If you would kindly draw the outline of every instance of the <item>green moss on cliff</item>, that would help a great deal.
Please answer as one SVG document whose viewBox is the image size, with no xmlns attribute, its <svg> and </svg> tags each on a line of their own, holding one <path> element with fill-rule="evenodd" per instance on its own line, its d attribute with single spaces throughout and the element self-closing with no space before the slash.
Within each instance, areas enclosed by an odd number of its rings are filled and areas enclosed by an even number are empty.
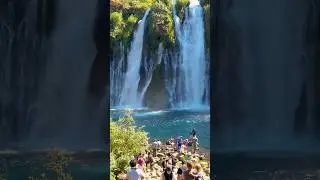
<svg viewBox="0 0 320 180">
<path fill-rule="evenodd" d="M 190 2 L 190 0 L 177 0 L 176 3 L 175 9 L 176 9 L 177 16 L 181 19 L 185 18 L 184 17 L 185 11 L 188 6 L 189 6 Z"/>
<path fill-rule="evenodd" d="M 151 52 L 155 52 L 155 51 L 160 43 L 163 43 L 164 47 L 167 48 L 173 47 L 175 43 L 174 23 L 172 19 L 172 6 L 170 2 L 166 1 L 159 1 L 155 3 L 154 3 L 152 7 L 151 8 L 151 12 L 148 21 L 148 27 L 146 35 L 149 40 L 147 43 L 148 47 Z"/>
<path fill-rule="evenodd" d="M 112 0 L 110 6 L 111 4 L 111 14 L 110 18 L 111 22 L 111 27 L 110 31 L 111 35 L 111 47 L 121 41 L 124 44 L 125 48 L 128 48 L 137 23 L 143 16 L 145 12 L 148 8 L 152 8 L 151 9 L 147 22 L 148 23 L 147 28 L 146 35 L 149 40 L 147 42 L 150 51 L 153 51 L 157 49 L 158 45 L 162 42 L 165 47 L 171 47 L 175 44 L 174 28 L 174 24 L 172 18 L 172 5 L 171 0 L 137 0 L 133 1 L 125 0 Z"/>
<path fill-rule="evenodd" d="M 121 12 L 112 12 L 110 18 L 110 29 L 111 45 L 114 45 L 116 41 L 117 41 L 121 40 L 124 27 L 125 27 L 125 23 L 123 19 L 122 14 Z"/>
<path fill-rule="evenodd" d="M 146 10 L 151 7 L 155 0 L 111 0 L 110 5 L 111 12 L 110 19 L 110 26 L 111 48 L 119 42 L 122 42 L 126 49 L 127 48 L 129 47 L 130 41 L 131 41 L 134 30 L 139 19 L 143 19 L 142 18 Z"/>
<path fill-rule="evenodd" d="M 111 15 L 110 21 L 111 29 L 110 33 L 111 39 L 111 44 L 112 46 L 121 41 L 124 43 L 125 47 L 127 47 L 129 43 L 136 24 L 138 20 L 138 18 L 137 17 L 133 15 L 128 15 L 130 16 L 126 19 L 123 18 L 123 14 L 120 12 L 112 12 Z"/>
<path fill-rule="evenodd" d="M 147 28 L 145 33 L 147 40 L 145 43 L 149 53 L 153 54 L 157 49 L 159 44 L 162 42 L 165 48 L 171 48 L 175 47 L 175 37 L 172 7 L 171 0 L 111 0 L 111 14 L 110 18 L 111 22 L 111 27 L 110 31 L 111 39 L 111 47 L 115 47 L 118 42 L 123 42 L 124 47 L 129 49 L 130 42 L 138 22 L 143 16 L 146 10 L 149 8 L 151 9 L 149 16 L 147 20 Z M 210 9 L 209 0 L 199 0 L 204 10 L 205 32 L 206 48 L 209 49 L 210 31 Z M 175 6 L 177 15 L 183 20 L 186 8 L 189 6 L 190 2 L 189 0 L 177 0 Z"/>
</svg>

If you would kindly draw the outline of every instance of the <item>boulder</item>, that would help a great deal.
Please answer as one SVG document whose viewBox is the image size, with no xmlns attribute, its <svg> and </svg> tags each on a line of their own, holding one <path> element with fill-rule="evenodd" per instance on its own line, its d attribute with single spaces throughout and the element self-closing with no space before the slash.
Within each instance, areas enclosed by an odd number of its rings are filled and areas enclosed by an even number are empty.
<svg viewBox="0 0 320 180">
<path fill-rule="evenodd" d="M 165 156 L 164 153 L 157 153 L 157 155 L 156 156 L 160 158 Z"/>
<path fill-rule="evenodd" d="M 121 173 L 117 175 L 117 179 L 120 180 L 126 180 L 127 179 L 127 175 L 123 173 Z"/>
</svg>

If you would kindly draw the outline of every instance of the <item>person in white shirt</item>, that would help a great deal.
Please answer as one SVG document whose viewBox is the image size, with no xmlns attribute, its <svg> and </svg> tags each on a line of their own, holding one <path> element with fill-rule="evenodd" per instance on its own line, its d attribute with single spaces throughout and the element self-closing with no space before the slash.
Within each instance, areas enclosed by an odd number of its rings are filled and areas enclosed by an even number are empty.
<svg viewBox="0 0 320 180">
<path fill-rule="evenodd" d="M 134 159 L 130 161 L 130 165 L 131 167 L 127 174 L 128 180 L 141 180 L 145 178 L 146 177 L 144 173 L 139 169 L 137 167 L 137 161 Z"/>
</svg>

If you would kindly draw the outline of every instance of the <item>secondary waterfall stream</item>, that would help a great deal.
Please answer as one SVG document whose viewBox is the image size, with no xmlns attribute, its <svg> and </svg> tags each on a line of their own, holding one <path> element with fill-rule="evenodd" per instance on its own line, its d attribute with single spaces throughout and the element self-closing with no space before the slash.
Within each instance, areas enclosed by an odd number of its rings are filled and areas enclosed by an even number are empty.
<svg viewBox="0 0 320 180">
<path fill-rule="evenodd" d="M 141 107 L 142 105 L 140 101 L 141 100 L 139 91 L 138 90 L 140 78 L 140 73 L 139 75 L 141 65 L 142 55 L 143 44 L 146 19 L 150 11 L 150 9 L 148 9 L 145 13 L 143 19 L 139 22 L 137 30 L 134 34 L 134 37 L 131 45 L 131 49 L 127 57 L 128 61 L 127 62 L 128 65 L 124 83 L 123 91 L 121 93 L 120 102 L 120 106 L 135 107 Z"/>
</svg>

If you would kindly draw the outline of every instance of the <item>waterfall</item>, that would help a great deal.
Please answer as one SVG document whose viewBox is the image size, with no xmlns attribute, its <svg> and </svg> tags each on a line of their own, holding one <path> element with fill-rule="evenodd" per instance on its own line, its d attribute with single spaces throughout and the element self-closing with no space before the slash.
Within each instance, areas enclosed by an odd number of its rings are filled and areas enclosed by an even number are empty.
<svg viewBox="0 0 320 180">
<path fill-rule="evenodd" d="M 119 104 L 121 95 L 121 92 L 123 85 L 125 75 L 124 71 L 125 67 L 125 57 L 124 48 L 121 42 L 120 47 L 120 58 L 119 60 L 115 58 L 111 61 L 110 66 L 110 103 L 111 107 L 117 106 Z"/>
<path fill-rule="evenodd" d="M 142 105 L 140 101 L 141 98 L 138 91 L 140 79 L 140 69 L 142 57 L 143 44 L 145 27 L 146 19 L 150 11 L 150 9 L 148 9 L 145 13 L 143 19 L 139 21 L 137 30 L 135 31 L 132 43 L 131 44 L 131 48 L 128 54 L 127 59 L 127 71 L 125 77 L 124 85 L 123 90 L 121 93 L 120 102 L 120 106 L 131 107 L 141 107 Z"/>
<path fill-rule="evenodd" d="M 167 91 L 168 95 L 168 99 L 170 107 L 174 107 L 176 103 L 176 102 L 180 102 L 181 99 L 183 94 L 179 94 L 177 89 L 178 89 L 177 79 L 179 71 L 178 70 L 178 58 L 176 53 L 169 53 L 167 50 L 163 57 L 164 61 L 164 65 L 165 73 L 164 72 L 165 77 L 164 82 L 165 80 L 165 87 Z"/>
<path fill-rule="evenodd" d="M 41 9 L 45 8 L 34 0 L 32 0 L 22 5 L 21 2 L 15 2 L 9 1 L 2 4 L 2 5 L 7 4 L 0 16 L 0 85 L 1 89 L 0 104 L 0 146 L 9 141 L 13 141 L 17 142 L 24 139 L 29 132 L 32 121 L 31 112 L 34 106 L 38 92 L 39 84 L 42 76 L 41 72 L 45 61 L 45 51 L 47 43 L 47 39 L 40 34 L 37 30 L 42 28 L 42 24 L 37 24 L 37 19 L 41 19 L 37 15 L 37 9 Z M 17 12 L 21 11 L 20 6 L 23 10 L 17 18 L 16 16 Z"/>
<path fill-rule="evenodd" d="M 143 102 L 146 91 L 150 84 L 152 79 L 153 72 L 155 68 L 155 66 L 160 64 L 162 59 L 163 51 L 163 47 L 162 43 L 160 43 L 158 49 L 157 54 L 157 58 L 158 58 L 156 63 L 153 63 L 153 61 L 147 61 L 147 58 L 144 58 L 144 69 L 146 74 L 145 76 L 147 79 L 145 84 L 141 92 L 140 99 L 140 104 L 144 103 Z"/>
<path fill-rule="evenodd" d="M 89 104 L 86 98 L 87 83 L 89 78 L 90 70 L 95 53 L 95 49 L 94 42 L 92 38 L 92 29 L 94 22 L 96 11 L 96 7 L 97 1 L 89 1 L 83 0 L 77 1 L 77 8 L 74 8 L 74 2 L 71 0 L 65 0 L 58 3 L 57 16 L 57 24 L 52 36 L 52 45 L 51 56 L 46 64 L 44 80 L 40 90 L 39 98 L 39 113 L 31 135 L 35 138 L 41 136 L 41 138 L 56 137 L 56 135 L 63 137 L 59 142 L 64 143 L 69 140 L 66 139 L 76 137 L 83 142 L 85 138 L 97 132 L 89 131 L 88 122 Z M 90 118 L 90 125 L 94 125 L 93 121 L 97 119 Z M 86 128 L 87 133 L 83 134 L 83 128 Z M 93 143 L 93 141 L 88 141 L 88 143 Z"/>
<path fill-rule="evenodd" d="M 165 60 L 166 74 L 171 70 L 167 69 L 171 66 L 172 73 L 167 76 L 166 85 L 168 92 L 170 99 L 172 106 L 177 107 L 201 107 L 205 105 L 204 97 L 208 95 L 208 81 L 205 55 L 204 38 L 204 27 L 203 10 L 198 0 L 192 0 L 185 14 L 184 22 L 180 25 L 180 18 L 176 15 L 175 6 L 173 6 L 174 19 L 176 35 L 180 46 L 180 51 L 179 56 L 173 57 Z M 173 3 L 175 5 L 174 0 Z"/>
<path fill-rule="evenodd" d="M 158 62 L 155 62 L 154 57 L 144 57 L 143 54 L 145 23 L 150 10 L 146 11 L 142 20 L 139 22 L 138 27 L 134 34 L 130 50 L 126 58 L 121 56 L 120 60 L 114 60 L 111 64 L 110 70 L 111 82 L 111 107 L 123 107 L 140 108 L 144 106 L 144 97 L 152 80 L 153 72 L 157 64 L 163 66 L 164 72 L 164 82 L 167 94 L 168 102 L 169 106 L 175 108 L 194 108 L 203 107 L 208 104 L 209 92 L 209 62 L 208 58 L 205 54 L 204 27 L 204 19 L 203 10 L 198 1 L 194 0 L 190 4 L 186 11 L 183 23 L 176 14 L 175 6 L 173 6 L 173 15 L 176 37 L 179 44 L 179 50 L 174 50 L 164 49 L 162 44 L 159 45 L 158 52 Z M 126 69 L 126 73 L 124 75 L 124 69 Z M 175 0 L 172 4 L 175 5 Z"/>
</svg>

